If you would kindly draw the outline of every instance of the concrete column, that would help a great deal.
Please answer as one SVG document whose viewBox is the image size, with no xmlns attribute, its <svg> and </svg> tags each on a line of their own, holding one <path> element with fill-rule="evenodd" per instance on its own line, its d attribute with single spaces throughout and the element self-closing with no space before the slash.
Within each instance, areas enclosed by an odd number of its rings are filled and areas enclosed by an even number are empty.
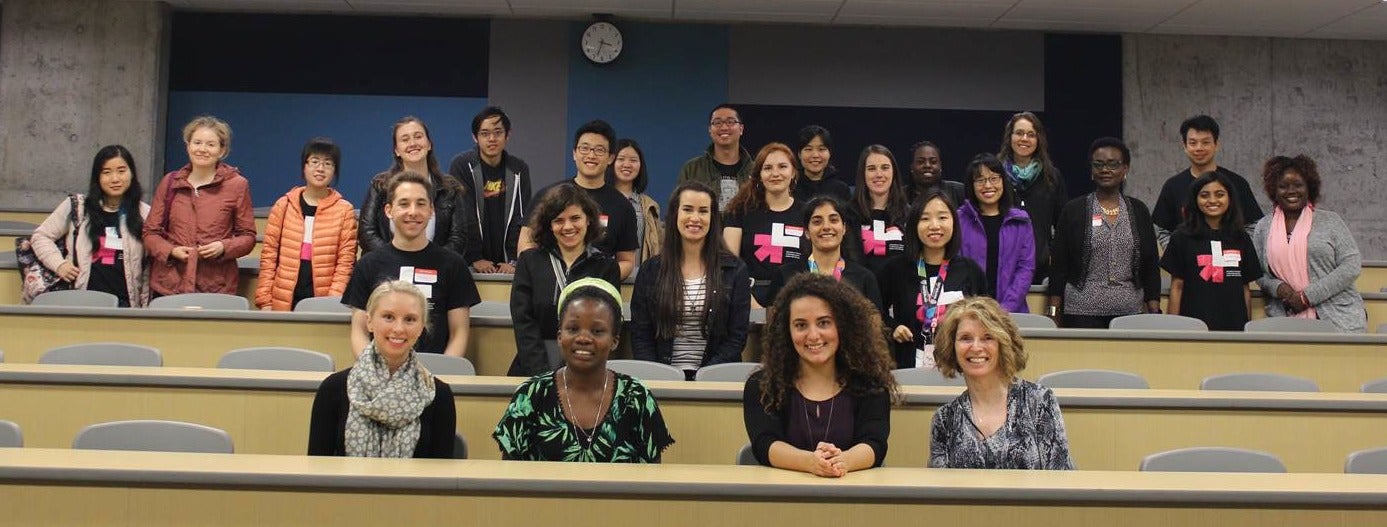
<svg viewBox="0 0 1387 527">
<path fill-rule="evenodd" d="M 165 96 L 167 89 L 167 37 L 170 26 L 168 5 L 158 2 L 99 0 L 4 0 L 0 17 L 0 207 L 52 208 L 66 192 L 86 192 L 93 153 L 105 144 L 121 143 L 132 151 L 144 189 L 151 193 L 162 169 Z"/>
</svg>

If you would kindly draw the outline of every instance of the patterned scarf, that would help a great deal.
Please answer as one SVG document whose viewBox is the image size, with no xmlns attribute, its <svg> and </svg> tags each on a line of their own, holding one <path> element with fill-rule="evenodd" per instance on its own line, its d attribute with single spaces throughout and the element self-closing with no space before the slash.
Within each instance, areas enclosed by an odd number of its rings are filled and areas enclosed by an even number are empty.
<svg viewBox="0 0 1387 527">
<path fill-rule="evenodd" d="M 1034 159 L 1028 164 L 1022 168 L 1009 161 L 1004 163 L 1004 167 L 1006 171 L 1011 178 L 1013 184 L 1018 190 L 1023 190 L 1029 187 L 1040 173 L 1041 164 Z"/>
<path fill-rule="evenodd" d="M 372 342 L 363 352 L 348 377 L 347 392 L 350 405 L 345 428 L 345 451 L 349 457 L 379 457 L 408 458 L 413 456 L 421 433 L 420 416 L 425 407 L 432 403 L 435 395 L 433 376 L 417 362 L 413 350 L 402 366 L 392 375 Z"/>
</svg>

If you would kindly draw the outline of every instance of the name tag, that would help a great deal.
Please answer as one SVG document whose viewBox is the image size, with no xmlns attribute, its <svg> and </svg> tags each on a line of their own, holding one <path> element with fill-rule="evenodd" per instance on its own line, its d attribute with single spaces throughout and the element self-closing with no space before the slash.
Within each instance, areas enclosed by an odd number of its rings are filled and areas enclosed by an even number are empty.
<svg viewBox="0 0 1387 527">
<path fill-rule="evenodd" d="M 934 344 L 926 344 L 923 349 L 916 349 L 915 366 L 921 368 L 935 368 L 936 364 L 934 358 Z"/>
<path fill-rule="evenodd" d="M 601 214 L 603 215 L 599 215 L 599 222 L 604 228 L 608 226 L 609 222 L 609 216 L 605 214 Z"/>
<path fill-rule="evenodd" d="M 416 268 L 414 271 L 414 282 L 417 284 L 433 284 L 437 282 L 438 274 L 437 270 L 430 269 Z"/>
<path fill-rule="evenodd" d="M 949 305 L 960 301 L 964 299 L 964 294 L 960 291 L 945 291 L 940 294 L 938 305 Z"/>
<path fill-rule="evenodd" d="M 1103 222 L 1101 215 L 1093 215 L 1091 225 L 1095 227 L 1101 226 Z"/>
<path fill-rule="evenodd" d="M 102 246 L 104 248 L 116 251 L 123 251 L 123 246 L 120 236 L 117 227 L 106 227 Z"/>
</svg>

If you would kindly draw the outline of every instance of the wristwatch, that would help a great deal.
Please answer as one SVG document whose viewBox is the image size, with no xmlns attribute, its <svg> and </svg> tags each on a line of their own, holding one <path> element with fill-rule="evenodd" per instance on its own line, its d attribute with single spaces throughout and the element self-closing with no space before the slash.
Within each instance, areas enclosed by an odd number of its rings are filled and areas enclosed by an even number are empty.
<svg viewBox="0 0 1387 527">
<path fill-rule="evenodd" d="M 1046 316 L 1053 317 L 1058 316 L 1058 306 L 1052 305 L 1047 306 L 1045 313 L 1046 313 Z"/>
</svg>

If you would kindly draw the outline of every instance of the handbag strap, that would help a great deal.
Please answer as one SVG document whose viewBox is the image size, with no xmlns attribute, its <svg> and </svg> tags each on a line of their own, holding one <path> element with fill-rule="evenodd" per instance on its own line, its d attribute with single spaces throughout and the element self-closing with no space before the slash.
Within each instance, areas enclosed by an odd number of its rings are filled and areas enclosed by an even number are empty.
<svg viewBox="0 0 1387 527">
<path fill-rule="evenodd" d="M 75 237 L 80 224 L 79 208 L 80 208 L 78 197 L 76 194 L 68 194 L 70 209 L 68 217 L 69 223 L 69 228 L 65 239 L 65 243 L 67 250 L 67 260 L 74 265 L 76 265 L 76 250 Z"/>
</svg>

